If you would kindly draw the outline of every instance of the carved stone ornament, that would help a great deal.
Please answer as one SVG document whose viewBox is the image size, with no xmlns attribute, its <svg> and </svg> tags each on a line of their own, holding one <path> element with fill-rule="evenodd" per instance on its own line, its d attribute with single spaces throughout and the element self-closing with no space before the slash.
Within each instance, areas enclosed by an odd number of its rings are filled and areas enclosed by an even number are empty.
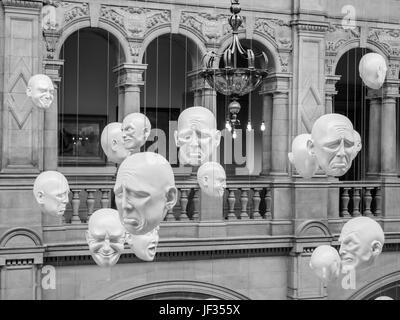
<svg viewBox="0 0 400 320">
<path fill-rule="evenodd" d="M 326 37 L 326 50 L 332 52 L 337 52 L 340 47 L 350 41 L 360 38 L 360 26 L 353 29 L 345 29 L 340 25 L 330 25 L 327 32 Z"/>
<path fill-rule="evenodd" d="M 390 29 L 378 29 L 374 28 L 369 30 L 368 40 L 379 43 L 384 47 L 389 55 L 396 56 L 400 56 L 400 30 Z"/>
<path fill-rule="evenodd" d="M 292 49 L 291 33 L 291 29 L 289 23 L 282 20 L 262 18 L 258 18 L 255 22 L 254 28 L 254 32 L 263 35 L 261 36 L 267 35 L 272 38 L 278 48 L 288 49 Z"/>
<path fill-rule="evenodd" d="M 193 32 L 198 34 L 205 39 L 206 42 L 220 42 L 225 35 L 230 34 L 232 30 L 228 22 L 229 15 L 223 14 L 202 13 L 194 12 L 187 12 L 182 12 L 180 22 L 181 26 L 193 30 Z M 244 30 L 245 26 L 245 19 L 242 25 L 238 30 Z"/>
<path fill-rule="evenodd" d="M 118 7 L 102 5 L 100 12 L 100 18 L 117 25 L 125 31 L 129 37 L 140 38 L 144 38 L 148 31 L 158 26 L 165 24 L 169 24 L 171 20 L 171 14 L 169 10 L 163 10 L 142 8 L 130 7 Z"/>
</svg>

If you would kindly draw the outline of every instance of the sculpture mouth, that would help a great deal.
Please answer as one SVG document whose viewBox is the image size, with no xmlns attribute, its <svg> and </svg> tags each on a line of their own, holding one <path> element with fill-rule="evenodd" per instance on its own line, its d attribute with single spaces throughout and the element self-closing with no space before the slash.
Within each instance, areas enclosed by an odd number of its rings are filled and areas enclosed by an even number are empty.
<svg viewBox="0 0 400 320">
<path fill-rule="evenodd" d="M 151 256 L 155 256 L 156 252 L 157 245 L 156 244 L 152 244 L 148 247 L 148 251 L 150 255 Z"/>
</svg>

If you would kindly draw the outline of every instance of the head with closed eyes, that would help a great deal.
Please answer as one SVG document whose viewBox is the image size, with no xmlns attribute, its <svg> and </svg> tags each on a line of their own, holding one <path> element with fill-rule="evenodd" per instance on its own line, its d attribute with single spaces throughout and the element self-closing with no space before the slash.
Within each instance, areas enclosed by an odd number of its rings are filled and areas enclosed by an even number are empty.
<svg viewBox="0 0 400 320">
<path fill-rule="evenodd" d="M 140 152 L 129 156 L 122 162 L 118 170 L 115 187 L 114 186 L 115 199 L 121 221 L 123 225 L 129 233 L 136 235 L 143 235 L 157 227 L 164 218 L 168 210 L 172 209 L 177 200 L 177 191 L 175 184 L 174 176 L 171 165 L 162 155 L 151 152 Z"/>
<path fill-rule="evenodd" d="M 346 117 L 340 114 L 330 113 L 332 114 L 325 114 L 316 120 L 312 128 L 311 137 L 307 142 L 307 147 L 310 155 L 316 157 L 319 165 L 324 170 L 327 175 L 336 177 L 344 175 L 349 169 L 352 163 L 355 143 L 355 138 L 353 126 L 350 120 Z"/>
</svg>

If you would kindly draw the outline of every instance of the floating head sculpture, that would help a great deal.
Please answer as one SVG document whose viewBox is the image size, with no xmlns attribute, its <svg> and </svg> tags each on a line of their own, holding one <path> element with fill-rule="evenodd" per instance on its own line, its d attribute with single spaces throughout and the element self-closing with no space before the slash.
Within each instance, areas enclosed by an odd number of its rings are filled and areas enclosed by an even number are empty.
<svg viewBox="0 0 400 320">
<path fill-rule="evenodd" d="M 69 191 L 70 191 L 68 182 L 64 175 L 59 172 L 55 171 L 44 171 L 36 177 L 33 187 L 33 193 L 37 202 L 39 205 L 42 213 L 47 214 L 53 216 L 62 216 L 64 213 L 69 200 L 68 197 Z"/>
<path fill-rule="evenodd" d="M 122 129 L 121 131 L 122 124 L 117 122 L 112 122 L 107 125 L 103 130 L 101 137 L 101 145 L 104 152 L 109 160 L 118 164 L 122 162 L 129 154 L 124 146 L 124 142 L 122 136 Z"/>
<path fill-rule="evenodd" d="M 381 252 L 384 244 L 384 233 L 380 225 L 374 220 L 368 217 L 357 217 L 351 219 L 344 224 L 339 238 L 340 246 L 339 254 L 340 254 L 343 267 L 350 268 L 358 268 L 363 269 L 372 265 Z"/>
<path fill-rule="evenodd" d="M 350 120 L 341 114 L 332 113 L 330 114 L 326 114 L 317 119 L 312 127 L 311 138 L 307 143 L 307 147 L 311 156 L 315 156 L 320 167 L 324 170 L 327 175 L 336 177 L 344 175 L 349 169 L 351 167 L 353 154 L 355 145 L 355 138 L 353 126 Z"/>
<path fill-rule="evenodd" d="M 122 137 L 124 142 L 124 146 L 128 151 L 131 155 L 132 154 L 140 151 L 140 147 L 144 145 L 148 138 L 150 134 L 151 130 L 151 124 L 148 118 L 144 114 L 140 113 L 131 113 L 126 116 L 123 120 L 122 125 Z"/>
<path fill-rule="evenodd" d="M 289 161 L 295 166 L 296 170 L 302 177 L 306 178 L 310 178 L 314 175 L 318 168 L 318 163 L 316 157 L 310 155 L 307 148 L 307 141 L 311 139 L 311 134 L 300 134 L 293 140 L 292 145 L 292 152 L 288 153 Z"/>
<path fill-rule="evenodd" d="M 86 238 L 90 252 L 96 264 L 102 267 L 110 267 L 114 265 L 118 262 L 120 256 L 124 249 L 125 235 L 125 230 L 121 224 L 117 210 L 108 208 L 104 208 L 96 211 L 90 216 L 88 224 L 88 229 L 86 232 Z"/>
<path fill-rule="evenodd" d="M 137 257 L 142 260 L 147 261 L 153 261 L 155 256 L 159 238 L 158 230 L 159 232 L 159 225 L 156 228 L 149 232 L 143 235 L 139 235 L 127 234 L 127 241 L 130 247 Z"/>
<path fill-rule="evenodd" d="M 204 107 L 198 106 L 185 109 L 179 116 L 178 121 L 178 130 L 174 131 L 176 145 L 179 147 L 179 160 L 181 164 L 188 164 L 194 166 L 199 166 L 208 161 L 212 160 L 212 156 L 216 153 L 216 150 L 219 145 L 221 136 L 221 132 L 216 129 L 216 120 L 214 115 L 211 111 Z"/>
<path fill-rule="evenodd" d="M 36 74 L 29 79 L 26 91 L 27 96 L 31 98 L 34 104 L 39 108 L 44 109 L 48 109 L 51 105 L 53 101 L 54 97 L 54 88 L 53 84 L 51 80 L 47 75 L 41 74 Z"/>
<path fill-rule="evenodd" d="M 340 258 L 339 254 L 336 249 L 328 245 L 321 245 L 314 250 L 309 263 L 310 267 L 319 278 L 326 283 L 338 277 L 340 272 L 341 264 Z"/>
<path fill-rule="evenodd" d="M 146 234 L 158 226 L 165 216 L 168 210 L 172 209 L 177 200 L 177 191 L 175 184 L 174 176 L 171 165 L 162 155 L 151 152 L 140 152 L 129 156 L 122 162 L 119 168 L 114 189 L 116 203 L 122 224 L 129 233 L 136 235 Z"/>
<path fill-rule="evenodd" d="M 366 53 L 361 59 L 359 65 L 359 73 L 365 85 L 372 89 L 379 89 L 384 82 L 386 76 L 387 70 L 386 62 L 383 56 L 377 53 Z"/>
<path fill-rule="evenodd" d="M 216 197 L 222 197 L 224 193 L 224 189 L 226 188 L 226 176 L 224 168 L 220 164 L 216 162 L 207 162 L 202 164 L 198 170 L 197 175 L 197 180 L 199 184 L 202 191 L 211 196 Z"/>
</svg>

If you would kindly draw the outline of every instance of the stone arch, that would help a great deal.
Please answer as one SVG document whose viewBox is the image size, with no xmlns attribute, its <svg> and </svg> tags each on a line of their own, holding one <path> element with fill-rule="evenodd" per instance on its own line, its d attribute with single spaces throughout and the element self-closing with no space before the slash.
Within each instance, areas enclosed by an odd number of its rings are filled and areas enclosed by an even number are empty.
<svg viewBox="0 0 400 320">
<path fill-rule="evenodd" d="M 105 300 L 128 300 L 137 299 L 157 294 L 171 294 L 179 292 L 182 293 L 191 293 L 195 292 L 201 294 L 208 295 L 218 299 L 227 300 L 249 300 L 249 298 L 239 293 L 227 288 L 213 284 L 211 284 L 204 282 L 194 281 L 177 280 L 173 281 L 164 281 L 152 283 L 129 289 L 113 295 Z"/>
<path fill-rule="evenodd" d="M 145 53 L 150 43 L 158 37 L 162 35 L 172 33 L 172 28 L 166 25 L 165 27 L 154 29 L 147 34 L 142 43 L 138 56 L 138 63 L 142 63 Z M 180 28 L 178 33 L 173 33 L 173 35 L 181 35 L 186 37 L 191 40 L 193 44 L 197 46 L 198 50 L 200 50 L 199 54 L 200 59 L 207 51 L 206 47 L 203 42 L 196 34 L 191 32 L 186 29 Z M 200 64 L 200 61 L 196 61 L 194 56 L 192 59 L 192 65 L 195 66 Z"/>
<path fill-rule="evenodd" d="M 360 41 L 359 39 L 355 39 L 347 42 L 342 46 L 339 48 L 335 57 L 334 65 L 333 66 L 334 74 L 336 74 L 336 70 L 338 63 L 344 54 L 351 49 L 360 48 Z M 368 40 L 368 41 L 365 48 L 369 49 L 374 52 L 381 54 L 385 59 L 387 65 L 389 65 L 388 61 L 388 57 L 389 53 L 388 52 L 384 46 L 380 44 L 370 40 Z"/>
<path fill-rule="evenodd" d="M 396 271 L 394 272 L 386 275 L 377 279 L 360 289 L 348 298 L 350 300 L 362 300 L 366 298 L 368 296 L 379 290 L 381 288 L 397 281 L 400 281 L 400 271 Z"/>
<path fill-rule="evenodd" d="M 121 46 L 123 54 L 123 60 L 126 62 L 131 62 L 131 57 L 129 45 L 128 41 L 126 39 L 124 34 L 113 26 L 105 22 L 99 21 L 97 28 L 102 29 L 110 33 L 114 38 L 118 40 L 118 41 Z M 55 53 L 55 57 L 59 58 L 61 53 L 61 49 L 65 42 L 68 38 L 70 36 L 75 32 L 81 29 L 86 28 L 95 28 L 91 24 L 89 20 L 84 20 L 70 25 L 65 29 L 63 31 L 57 43 Z"/>
<path fill-rule="evenodd" d="M 14 228 L 7 231 L 2 237 L 0 241 L 0 248 L 14 247 L 33 247 L 42 246 L 42 242 L 38 234 L 34 231 L 30 229 L 26 228 Z"/>
<path fill-rule="evenodd" d="M 315 220 L 307 220 L 299 225 L 296 229 L 295 233 L 296 237 L 316 236 L 331 237 L 332 237 L 331 233 L 330 233 L 329 229 L 323 222 Z"/>
</svg>

